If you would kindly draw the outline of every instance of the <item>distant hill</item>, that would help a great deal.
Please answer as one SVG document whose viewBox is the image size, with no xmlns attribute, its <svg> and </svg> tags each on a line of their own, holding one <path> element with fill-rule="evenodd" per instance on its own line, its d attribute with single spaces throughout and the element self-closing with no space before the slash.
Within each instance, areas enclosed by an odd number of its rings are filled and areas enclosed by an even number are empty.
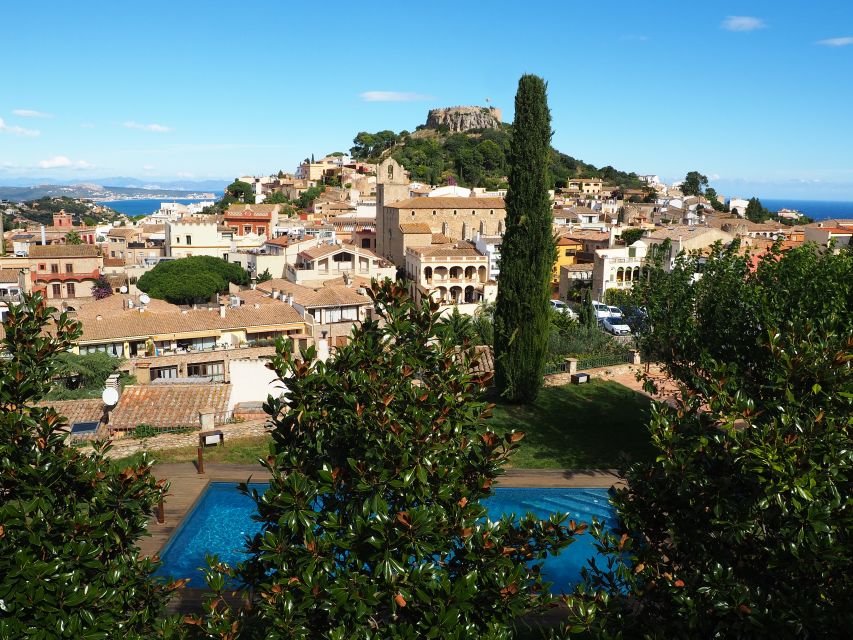
<svg viewBox="0 0 853 640">
<path fill-rule="evenodd" d="M 409 171 L 412 180 L 432 184 L 446 184 L 454 182 L 463 186 L 478 186 L 495 189 L 505 186 L 512 129 L 512 124 L 499 124 L 499 111 L 476 107 L 456 107 L 431 111 L 426 125 L 420 125 L 415 132 L 402 131 L 398 134 L 386 129 L 375 133 L 361 132 L 354 138 L 351 154 L 355 159 L 375 161 L 391 155 Z M 600 177 L 607 183 L 626 188 L 638 188 L 643 185 L 635 173 L 620 171 L 610 166 L 597 167 L 552 148 L 549 165 L 552 187 L 561 187 L 571 178 Z M 480 129 L 459 130 L 471 126 L 475 116 L 488 126 Z"/>
<path fill-rule="evenodd" d="M 45 197 L 65 197 L 77 199 L 102 200 L 116 200 L 132 198 L 158 199 L 179 198 L 209 198 L 215 191 L 223 189 L 224 185 L 218 189 L 178 190 L 179 189 L 108 186 L 87 183 L 85 184 L 44 184 L 28 186 L 0 186 L 0 200 L 19 202 L 35 200 Z"/>
</svg>

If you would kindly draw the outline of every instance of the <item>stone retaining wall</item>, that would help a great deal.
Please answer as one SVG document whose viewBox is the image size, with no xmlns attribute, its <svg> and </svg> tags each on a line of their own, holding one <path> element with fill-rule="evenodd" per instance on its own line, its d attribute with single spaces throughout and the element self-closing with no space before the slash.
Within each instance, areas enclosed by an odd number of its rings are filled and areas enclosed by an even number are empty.
<svg viewBox="0 0 853 640">
<path fill-rule="evenodd" d="M 128 436 L 113 441 L 113 448 L 106 454 L 110 458 L 123 458 L 142 451 L 153 451 L 184 447 L 198 447 L 198 430 L 187 433 L 168 433 L 144 439 L 138 439 Z M 226 447 L 230 439 L 261 436 L 267 433 L 267 419 L 258 419 L 239 423 L 219 425 L 215 428 L 224 432 Z"/>
<path fill-rule="evenodd" d="M 591 378 L 606 380 L 610 380 L 618 376 L 622 376 L 628 374 L 633 374 L 641 370 L 642 366 L 627 364 L 619 364 L 611 366 L 585 370 L 579 372 L 589 374 Z M 571 373 L 557 373 L 544 376 L 544 386 L 562 386 L 571 382 Z"/>
</svg>

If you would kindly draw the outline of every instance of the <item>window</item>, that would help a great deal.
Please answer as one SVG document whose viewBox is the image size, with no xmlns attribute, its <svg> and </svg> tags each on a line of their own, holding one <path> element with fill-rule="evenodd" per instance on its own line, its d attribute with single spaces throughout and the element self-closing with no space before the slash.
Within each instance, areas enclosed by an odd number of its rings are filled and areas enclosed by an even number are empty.
<svg viewBox="0 0 853 640">
<path fill-rule="evenodd" d="M 252 228 L 251 225 L 244 225 L 243 227 L 243 231 L 244 235 L 249 234 L 252 232 Z"/>
<path fill-rule="evenodd" d="M 186 238 L 186 245 L 191 245 L 192 243 L 192 241 L 191 236 L 187 235 Z"/>
<path fill-rule="evenodd" d="M 75 297 L 76 292 L 74 283 L 67 283 L 66 287 L 67 291 L 67 296 L 71 298 Z"/>
<path fill-rule="evenodd" d="M 167 367 L 151 368 L 150 371 L 152 379 L 162 379 L 177 378 L 177 369 L 176 365 L 171 367 Z"/>
<path fill-rule="evenodd" d="M 564 255 L 567 257 L 573 255 L 573 251 L 570 249 L 565 249 L 565 251 Z"/>
<path fill-rule="evenodd" d="M 43 264 L 38 264 L 38 271 L 45 271 L 46 269 L 46 265 L 42 263 Z"/>
<path fill-rule="evenodd" d="M 415 211 L 412 211 L 411 213 L 411 217 L 415 217 Z"/>
<path fill-rule="evenodd" d="M 455 216 L 457 215 L 457 211 L 455 209 L 453 212 L 454 217 Z"/>
<path fill-rule="evenodd" d="M 630 247 L 629 248 L 628 254 L 630 258 L 635 258 L 636 256 L 636 248 Z"/>
<path fill-rule="evenodd" d="M 112 258 L 115 258 L 115 251 L 111 251 L 110 253 Z"/>
<path fill-rule="evenodd" d="M 368 238 L 363 238 L 361 241 L 361 248 L 371 249 L 370 248 L 370 239 Z"/>
<path fill-rule="evenodd" d="M 187 368 L 187 373 L 188 377 L 209 377 L 216 381 L 224 381 L 224 362 L 209 362 L 211 363 L 190 364 Z"/>
<path fill-rule="evenodd" d="M 52 287 L 52 291 L 53 297 L 57 298 L 61 297 L 61 285 L 59 284 L 53 284 Z"/>
<path fill-rule="evenodd" d="M 432 213 L 433 216 L 436 216 L 436 210 L 433 210 Z"/>
<path fill-rule="evenodd" d="M 257 228 L 257 233 L 258 235 L 262 235 L 266 233 L 266 231 L 265 227 L 261 226 L 260 226 L 258 227 Z"/>
<path fill-rule="evenodd" d="M 57 264 L 51 264 L 51 273 L 55 273 L 53 274 L 59 273 L 59 265 Z"/>
<path fill-rule="evenodd" d="M 66 263 L 65 268 L 65 272 L 68 273 L 73 273 L 73 263 Z"/>
</svg>

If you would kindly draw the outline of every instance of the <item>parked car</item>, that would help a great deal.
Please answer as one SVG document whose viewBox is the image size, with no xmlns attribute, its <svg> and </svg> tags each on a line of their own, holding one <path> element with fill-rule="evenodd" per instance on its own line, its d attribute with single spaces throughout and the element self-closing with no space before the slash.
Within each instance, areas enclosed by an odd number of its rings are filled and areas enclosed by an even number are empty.
<svg viewBox="0 0 853 640">
<path fill-rule="evenodd" d="M 623 320 L 623 316 L 622 312 L 620 308 L 615 306 L 609 306 L 608 308 L 610 312 L 610 318 L 621 320 Z"/>
<path fill-rule="evenodd" d="M 550 301 L 552 308 L 567 315 L 571 318 L 576 319 L 577 315 L 566 303 L 560 300 L 552 299 Z"/>
<path fill-rule="evenodd" d="M 630 335 L 632 329 L 620 319 L 612 318 L 603 318 L 601 322 L 602 327 L 608 332 L 614 335 Z"/>
<path fill-rule="evenodd" d="M 632 331 L 636 333 L 644 329 L 648 321 L 648 316 L 646 310 L 641 307 L 633 306 L 622 307 L 623 317 L 623 321 L 630 326 Z"/>
<path fill-rule="evenodd" d="M 606 305 L 602 303 L 596 301 L 592 301 L 592 305 L 594 310 L 596 319 L 599 321 L 610 317 L 610 308 Z"/>
</svg>

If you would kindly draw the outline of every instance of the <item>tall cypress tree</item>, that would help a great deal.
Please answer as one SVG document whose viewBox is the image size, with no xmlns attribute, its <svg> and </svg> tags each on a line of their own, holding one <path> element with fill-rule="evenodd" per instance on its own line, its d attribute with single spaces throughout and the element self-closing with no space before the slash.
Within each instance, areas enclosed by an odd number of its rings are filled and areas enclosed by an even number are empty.
<svg viewBox="0 0 853 640">
<path fill-rule="evenodd" d="M 506 226 L 501 249 L 501 269 L 495 315 L 495 341 L 496 385 L 509 401 L 525 403 L 535 399 L 542 385 L 549 327 L 549 301 L 551 289 L 551 272 L 556 250 L 552 226 L 552 215 L 549 194 L 548 164 L 551 132 L 545 80 L 533 75 L 523 75 L 520 80 L 516 97 L 509 174 L 509 186 L 506 198 Z"/>
</svg>

